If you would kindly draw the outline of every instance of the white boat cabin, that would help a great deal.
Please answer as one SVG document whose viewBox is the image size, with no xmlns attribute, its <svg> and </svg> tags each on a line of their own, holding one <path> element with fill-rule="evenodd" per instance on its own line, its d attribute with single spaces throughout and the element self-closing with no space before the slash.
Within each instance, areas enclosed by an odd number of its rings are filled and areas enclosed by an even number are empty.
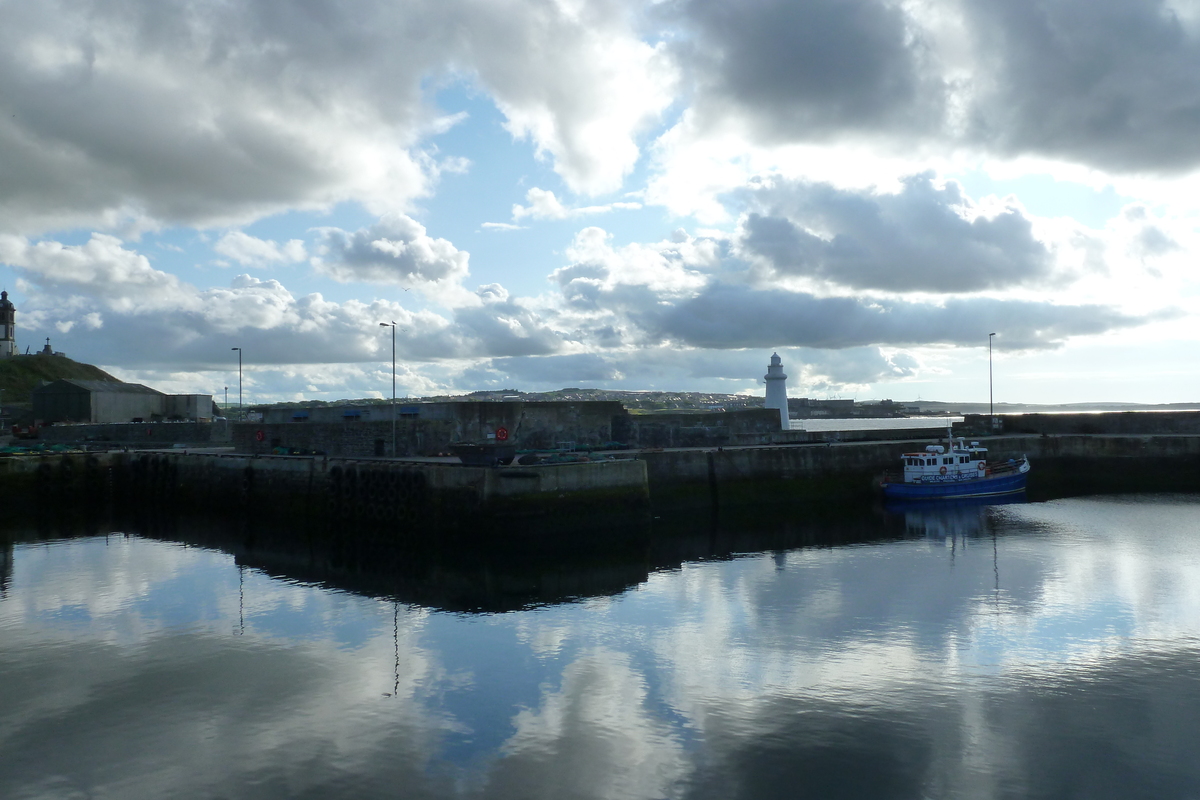
<svg viewBox="0 0 1200 800">
<path fill-rule="evenodd" d="M 983 478 L 987 475 L 987 449 L 979 446 L 979 442 L 972 442 L 968 445 L 962 438 L 956 444 L 951 440 L 950 451 L 946 452 L 946 447 L 939 445 L 928 445 L 924 452 L 906 453 L 902 455 L 903 470 L 903 482 L 908 483 L 928 483 L 953 482 Z"/>
</svg>

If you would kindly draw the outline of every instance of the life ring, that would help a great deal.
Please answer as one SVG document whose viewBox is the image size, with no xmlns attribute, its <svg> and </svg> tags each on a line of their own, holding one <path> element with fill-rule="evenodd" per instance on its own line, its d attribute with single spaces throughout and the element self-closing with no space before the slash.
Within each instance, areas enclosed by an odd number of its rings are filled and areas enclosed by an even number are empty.
<svg viewBox="0 0 1200 800">
<path fill-rule="evenodd" d="M 983 471 L 987 468 L 986 467 L 985 462 L 979 462 L 978 465 L 978 470 Z"/>
<path fill-rule="evenodd" d="M 942 475 L 946 475 L 947 473 L 947 467 L 943 466 L 940 469 L 940 474 Z"/>
</svg>

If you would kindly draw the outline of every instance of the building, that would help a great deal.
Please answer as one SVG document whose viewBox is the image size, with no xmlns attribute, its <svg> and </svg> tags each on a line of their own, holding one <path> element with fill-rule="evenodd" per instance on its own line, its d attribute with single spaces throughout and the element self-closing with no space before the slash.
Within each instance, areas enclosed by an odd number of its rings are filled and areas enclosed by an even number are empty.
<svg viewBox="0 0 1200 800">
<path fill-rule="evenodd" d="M 764 407 L 778 410 L 781 416 L 781 427 L 786 431 L 789 427 L 788 400 L 786 390 L 786 382 L 787 376 L 783 371 L 781 360 L 776 352 L 771 357 L 767 373 L 764 377 L 766 385 L 766 394 Z"/>
<path fill-rule="evenodd" d="M 0 357 L 12 357 L 17 355 L 15 336 L 15 306 L 8 298 L 8 291 L 0 291 Z"/>
<path fill-rule="evenodd" d="M 211 420 L 213 413 L 211 395 L 168 395 L 143 385 L 109 381 L 63 379 L 44 384 L 32 391 L 33 414 L 36 420 L 45 423 L 121 423 L 135 421 L 194 420 Z"/>
</svg>

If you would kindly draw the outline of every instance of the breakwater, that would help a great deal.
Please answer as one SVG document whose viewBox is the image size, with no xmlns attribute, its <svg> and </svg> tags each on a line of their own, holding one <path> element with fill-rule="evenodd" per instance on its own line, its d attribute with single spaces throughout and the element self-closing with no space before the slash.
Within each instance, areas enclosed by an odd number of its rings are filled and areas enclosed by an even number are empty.
<svg viewBox="0 0 1200 800">
<path fill-rule="evenodd" d="M 555 529 L 613 528 L 621 518 L 705 508 L 720 513 L 767 505 L 785 505 L 804 515 L 838 514 L 879 503 L 878 480 L 884 470 L 894 468 L 902 452 L 923 448 L 928 440 L 906 441 L 647 451 L 630 458 L 570 464 L 490 468 L 384 459 L 339 459 L 315 456 L 258 456 L 164 451 L 20 456 L 0 460 L 0 478 L 11 511 L 23 508 L 44 515 L 64 515 L 102 507 L 147 514 L 213 512 L 248 521 L 326 529 L 377 528 L 429 536 L 476 530 L 514 533 L 538 519 L 553 519 Z M 1004 436 L 985 439 L 994 457 L 1028 454 L 1033 463 L 1028 496 L 1037 499 L 1102 492 L 1193 491 L 1200 489 L 1200 436 L 1071 436 Z"/>
</svg>

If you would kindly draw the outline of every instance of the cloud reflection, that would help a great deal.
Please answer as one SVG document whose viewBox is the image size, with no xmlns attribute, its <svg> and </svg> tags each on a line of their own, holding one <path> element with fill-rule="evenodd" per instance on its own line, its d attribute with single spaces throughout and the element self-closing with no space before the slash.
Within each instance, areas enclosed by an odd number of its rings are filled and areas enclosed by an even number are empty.
<svg viewBox="0 0 1200 800">
<path fill-rule="evenodd" d="M 416 797 L 824 797 L 1172 796 L 1200 782 L 1200 748 L 1189 731 L 1200 711 L 1200 547 L 1194 539 L 1200 508 L 1194 498 L 1086 499 L 909 515 L 905 539 L 823 549 L 811 548 L 685 565 L 656 573 L 622 596 L 492 615 L 448 614 L 268 577 L 214 551 L 125 537 L 15 547 L 9 588 L 0 601 L 0 794 L 4 797 L 234 795 L 253 785 L 253 797 L 362 797 L 397 791 Z"/>
</svg>

